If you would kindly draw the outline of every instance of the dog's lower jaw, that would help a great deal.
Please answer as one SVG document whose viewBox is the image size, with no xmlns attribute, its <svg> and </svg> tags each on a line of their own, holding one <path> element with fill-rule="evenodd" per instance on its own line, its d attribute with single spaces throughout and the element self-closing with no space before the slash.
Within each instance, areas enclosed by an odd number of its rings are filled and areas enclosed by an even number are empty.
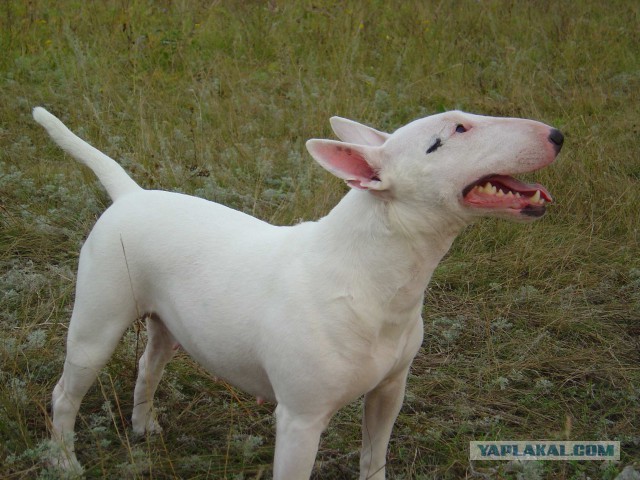
<svg viewBox="0 0 640 480">
<path fill-rule="evenodd" d="M 520 214 L 526 217 L 539 218 L 545 215 L 546 211 L 546 207 L 542 206 L 527 206 L 520 210 Z"/>
</svg>

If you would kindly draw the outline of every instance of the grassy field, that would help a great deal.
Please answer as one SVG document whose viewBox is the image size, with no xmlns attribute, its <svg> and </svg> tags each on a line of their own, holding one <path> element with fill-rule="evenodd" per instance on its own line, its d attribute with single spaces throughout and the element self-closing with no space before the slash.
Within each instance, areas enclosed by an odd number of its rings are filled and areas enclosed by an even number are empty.
<svg viewBox="0 0 640 480">
<path fill-rule="evenodd" d="M 640 117 L 640 5 L 629 1 L 537 2 L 479 1 L 442 2 L 152 1 L 57 2 L 5 0 L 0 8 L 0 478 L 57 478 L 40 461 L 45 457 L 50 393 L 62 369 L 66 328 L 73 301 L 76 264 L 81 243 L 109 200 L 91 173 L 58 150 L 31 118 L 31 107 L 45 105 L 84 138 L 119 160 L 142 186 L 185 192 L 217 201 L 280 225 L 318 218 L 336 204 L 347 188 L 316 165 L 303 147 L 309 137 L 331 137 L 328 117 L 339 114 L 390 131 L 416 118 L 452 108 L 490 115 L 531 117 L 561 128 L 567 139 L 557 164 L 532 176 L 552 191 L 557 201 L 543 220 L 525 226 L 489 219 L 467 229 L 434 274 L 424 309 L 425 341 L 412 369 L 405 403 L 392 436 L 387 472 L 394 479 L 597 479 L 613 479 L 628 464 L 640 470 Z M 270 478 L 274 439 L 273 405 L 263 405 L 214 379 L 182 353 L 169 366 L 158 391 L 158 410 L 165 432 L 159 437 L 134 440 L 129 424 L 137 359 L 144 346 L 145 332 L 138 327 L 128 330 L 120 348 L 84 401 L 77 425 L 78 455 L 90 478 Z M 619 440 L 622 444 L 622 462 L 473 462 L 468 461 L 469 440 Z M 337 479 L 357 477 L 361 405 L 356 403 L 338 413 L 322 440 L 314 478 Z"/>
</svg>

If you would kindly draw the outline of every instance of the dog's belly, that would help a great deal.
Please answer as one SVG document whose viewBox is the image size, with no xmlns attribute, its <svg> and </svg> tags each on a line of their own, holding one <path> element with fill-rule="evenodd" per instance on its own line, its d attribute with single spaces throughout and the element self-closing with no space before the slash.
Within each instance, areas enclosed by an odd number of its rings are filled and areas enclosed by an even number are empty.
<svg viewBox="0 0 640 480">
<path fill-rule="evenodd" d="M 268 282 L 254 275 L 242 280 L 233 275 L 225 275 L 223 271 L 211 278 L 203 274 L 199 265 L 191 265 L 187 272 L 173 272 L 162 278 L 156 277 L 145 289 L 145 310 L 157 314 L 176 340 L 190 356 L 214 375 L 223 379 L 252 395 L 275 402 L 275 395 L 264 365 L 265 356 L 269 354 L 262 346 L 265 341 L 264 320 L 270 288 L 264 287 Z"/>
<path fill-rule="evenodd" d="M 225 381 L 245 392 L 258 398 L 272 402 L 276 402 L 276 397 L 268 377 L 262 365 L 256 358 L 252 356 L 237 343 L 232 346 L 224 343 L 223 339 L 210 339 L 205 335 L 200 335 L 198 341 L 181 334 L 175 337 L 185 338 L 180 344 L 189 355 L 209 372 L 216 377 Z"/>
<path fill-rule="evenodd" d="M 410 363 L 420 343 L 422 325 L 418 315 L 412 327 L 395 335 L 397 340 L 372 340 L 366 332 L 336 327 L 335 318 L 345 319 L 342 306 L 319 308 L 286 297 L 287 282 L 276 277 L 270 282 L 260 277 L 241 281 L 229 277 L 223 286 L 199 282 L 194 277 L 172 282 L 156 282 L 150 292 L 146 309 L 155 311 L 181 346 L 208 371 L 251 395 L 274 402 L 281 402 L 303 409 L 321 402 L 323 408 L 340 408 L 373 388 L 388 376 L 402 370 Z M 169 290 L 162 290 L 167 285 L 173 285 Z"/>
</svg>

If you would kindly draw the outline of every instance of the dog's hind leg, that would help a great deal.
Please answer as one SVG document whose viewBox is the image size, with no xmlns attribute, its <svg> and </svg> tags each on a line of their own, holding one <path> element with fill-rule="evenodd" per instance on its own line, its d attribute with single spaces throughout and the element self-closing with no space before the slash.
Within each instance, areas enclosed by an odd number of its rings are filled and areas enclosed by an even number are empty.
<svg viewBox="0 0 640 480">
<path fill-rule="evenodd" d="M 74 453 L 73 435 L 76 418 L 82 399 L 95 380 L 99 372 L 111 356 L 124 331 L 131 321 L 121 319 L 105 318 L 99 321 L 86 322 L 82 327 L 76 327 L 81 316 L 96 315 L 95 311 L 90 313 L 76 308 L 73 313 L 67 341 L 67 355 L 64 365 L 63 373 L 53 392 L 52 411 L 53 418 L 52 425 L 52 436 L 54 441 L 61 449 L 57 458 L 52 459 L 54 463 L 66 469 L 81 470 Z"/>
<path fill-rule="evenodd" d="M 176 341 L 159 318 L 152 316 L 147 318 L 147 325 L 148 339 L 146 348 L 139 362 L 139 370 L 134 393 L 134 405 L 132 417 L 132 423 L 134 432 L 141 435 L 145 433 L 155 433 L 160 432 L 161 428 L 152 412 L 153 397 L 161 378 L 165 366 L 171 359 L 176 351 Z"/>
<path fill-rule="evenodd" d="M 82 470 L 74 454 L 74 430 L 76 418 L 82 399 L 113 352 L 127 327 L 135 320 L 137 313 L 135 301 L 131 296 L 131 291 L 127 283 L 114 281 L 113 277 L 106 275 L 97 278 L 92 274 L 97 270 L 91 261 L 85 261 L 81 259 L 77 282 L 76 299 L 67 336 L 67 351 L 62 375 L 53 392 L 52 399 L 52 438 L 55 449 L 52 453 L 51 463 L 62 468 L 79 472 Z"/>
</svg>

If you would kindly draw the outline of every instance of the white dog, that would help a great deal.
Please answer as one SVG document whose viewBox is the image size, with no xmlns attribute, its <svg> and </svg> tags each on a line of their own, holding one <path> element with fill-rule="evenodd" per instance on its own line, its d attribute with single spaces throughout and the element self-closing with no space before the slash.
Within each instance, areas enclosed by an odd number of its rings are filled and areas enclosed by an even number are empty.
<svg viewBox="0 0 640 480">
<path fill-rule="evenodd" d="M 423 340 L 422 313 L 424 292 L 432 273 L 458 233 L 477 218 L 488 215 L 526 222 L 543 215 L 551 196 L 543 186 L 521 183 L 509 175 L 535 171 L 553 162 L 564 141 L 560 131 L 531 120 L 480 116 L 454 111 L 416 120 L 390 135 L 339 117 L 330 120 L 339 141 L 314 139 L 307 142 L 309 152 L 321 166 L 348 183 L 352 189 L 325 218 L 290 227 L 274 226 L 230 208 L 195 197 L 161 191 L 142 190 L 116 162 L 75 136 L 57 118 L 38 106 L 32 114 L 62 148 L 94 171 L 114 202 L 95 224 L 81 251 L 75 304 L 68 332 L 67 353 L 63 374 L 53 392 L 53 440 L 62 448 L 58 465 L 81 472 L 74 452 L 73 430 L 81 400 L 114 350 L 124 331 L 141 315 L 148 316 L 148 342 L 140 363 L 134 397 L 133 428 L 136 433 L 154 432 L 160 429 L 152 413 L 152 399 L 164 368 L 179 345 L 210 371 L 259 399 L 277 403 L 274 479 L 307 479 L 311 474 L 321 434 L 335 411 L 364 394 L 363 436 L 360 463 L 360 479 L 384 479 L 386 452 L 393 424 L 402 404 L 409 367 Z"/>
</svg>

